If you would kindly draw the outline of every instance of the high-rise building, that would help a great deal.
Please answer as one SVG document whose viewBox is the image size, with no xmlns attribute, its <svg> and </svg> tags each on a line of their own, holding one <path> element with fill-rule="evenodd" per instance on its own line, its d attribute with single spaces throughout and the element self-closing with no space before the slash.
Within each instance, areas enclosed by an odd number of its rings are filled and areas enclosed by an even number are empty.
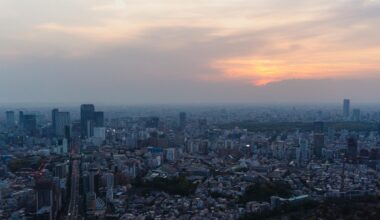
<svg viewBox="0 0 380 220">
<path fill-rule="evenodd" d="M 322 156 L 322 150 L 324 146 L 324 140 L 325 142 L 324 134 L 322 133 L 315 133 L 314 136 L 314 145 L 313 152 L 315 157 L 317 158 L 321 158 Z"/>
<path fill-rule="evenodd" d="M 347 140 L 347 158 L 351 160 L 355 160 L 357 158 L 358 146 L 357 137 L 354 135 L 350 135 L 348 139 Z"/>
<path fill-rule="evenodd" d="M 357 122 L 360 121 L 361 115 L 361 113 L 360 109 L 353 109 L 352 120 Z"/>
<path fill-rule="evenodd" d="M 52 134 L 55 135 L 56 135 L 56 130 L 57 130 L 56 126 L 57 122 L 57 117 L 59 110 L 57 109 L 53 109 L 52 112 L 51 117 L 52 115 Z"/>
<path fill-rule="evenodd" d="M 180 129 L 184 129 L 186 126 L 187 120 L 186 113 L 184 112 L 180 112 L 179 115 L 179 127 Z"/>
<path fill-rule="evenodd" d="M 64 137 L 65 136 L 65 132 L 67 128 L 70 128 L 71 121 L 70 120 L 70 113 L 68 112 L 58 112 L 57 116 L 56 125 L 56 129 L 55 134 L 60 137 Z"/>
<path fill-rule="evenodd" d="M 106 182 L 106 197 L 107 201 L 111 201 L 113 200 L 113 196 L 114 180 L 114 174 L 110 172 L 105 174 Z"/>
<path fill-rule="evenodd" d="M 82 139 L 84 139 L 92 136 L 94 123 L 94 116 L 95 108 L 93 104 L 85 104 L 81 105 L 81 135 Z"/>
<path fill-rule="evenodd" d="M 15 127 L 15 115 L 14 111 L 7 111 L 6 114 L 6 124 L 8 128 L 12 128 Z"/>
<path fill-rule="evenodd" d="M 343 114 L 344 118 L 347 118 L 345 119 L 349 118 L 350 114 L 350 100 L 348 99 L 344 99 L 343 104 Z"/>
<path fill-rule="evenodd" d="M 50 181 L 44 180 L 42 180 L 37 182 L 35 187 L 36 193 L 36 210 L 37 218 L 40 219 L 47 219 L 51 220 L 54 219 L 53 210 L 53 198 L 54 200 L 53 193 L 53 185 Z"/>
<path fill-rule="evenodd" d="M 30 114 L 26 115 L 23 115 L 23 127 L 26 132 L 30 135 L 34 135 L 36 133 L 37 129 L 37 122 L 36 115 Z"/>
<path fill-rule="evenodd" d="M 61 112 L 57 109 L 53 109 L 52 112 L 52 132 L 54 136 L 63 137 L 66 135 L 66 129 L 69 128 L 70 128 L 71 121 L 70 120 L 70 113 L 68 112 Z"/>
</svg>

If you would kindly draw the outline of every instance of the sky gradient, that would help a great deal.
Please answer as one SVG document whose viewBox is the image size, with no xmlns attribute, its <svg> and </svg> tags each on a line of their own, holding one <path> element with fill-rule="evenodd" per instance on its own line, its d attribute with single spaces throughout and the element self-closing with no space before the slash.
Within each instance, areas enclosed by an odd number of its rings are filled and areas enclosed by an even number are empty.
<svg viewBox="0 0 380 220">
<path fill-rule="evenodd" d="M 184 1 L 180 0 L 40 0 L 27 1 L 0 0 L 0 102 L 58 102 L 131 103 L 197 103 L 266 102 L 335 102 L 347 97 L 363 102 L 378 102 L 380 91 L 380 0 L 205 0 Z"/>
</svg>

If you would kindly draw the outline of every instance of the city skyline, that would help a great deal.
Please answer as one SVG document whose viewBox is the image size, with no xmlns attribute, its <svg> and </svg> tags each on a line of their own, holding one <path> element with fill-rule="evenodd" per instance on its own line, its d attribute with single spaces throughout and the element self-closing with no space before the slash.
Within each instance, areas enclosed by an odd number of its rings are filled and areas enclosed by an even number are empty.
<svg viewBox="0 0 380 220">
<path fill-rule="evenodd" d="M 174 0 L 153 2 L 126 0 L 106 1 L 102 0 L 53 2 L 45 0 L 18 3 L 14 1 L 5 0 L 0 3 L 0 19 L 2 32 L 0 48 L 0 71 L 2 78 L 0 85 L 0 102 L 6 103 L 39 102 L 92 102 L 113 104 L 132 103 L 216 103 L 307 102 L 336 102 L 347 96 L 365 102 L 379 102 L 374 94 L 380 93 L 379 61 L 380 41 L 377 27 L 380 17 L 380 3 L 374 0 L 308 1 L 256 1 L 236 0 L 183 2 Z M 48 8 L 41 12 L 38 8 Z"/>
</svg>

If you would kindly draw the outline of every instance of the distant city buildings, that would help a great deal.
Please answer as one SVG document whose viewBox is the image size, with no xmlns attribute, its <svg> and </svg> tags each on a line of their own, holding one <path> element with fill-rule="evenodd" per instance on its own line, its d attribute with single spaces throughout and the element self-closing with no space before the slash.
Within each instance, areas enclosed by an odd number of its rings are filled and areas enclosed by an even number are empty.
<svg viewBox="0 0 380 220">
<path fill-rule="evenodd" d="M 8 128 L 14 128 L 16 124 L 15 118 L 15 114 L 14 111 L 7 111 L 6 114 L 6 124 Z"/>
<path fill-rule="evenodd" d="M 80 109 L 81 123 L 81 135 L 82 139 L 93 137 L 94 133 L 94 127 L 104 127 L 104 113 L 102 112 L 95 112 L 95 108 L 94 105 L 90 104 L 83 104 Z"/>
<path fill-rule="evenodd" d="M 361 107 L 365 114 L 358 113 L 355 108 L 349 118 L 342 119 L 342 115 L 336 106 L 318 109 L 307 107 L 242 107 L 237 108 L 219 107 L 200 107 L 181 112 L 176 108 L 137 108 L 127 113 L 120 114 L 120 109 L 110 109 L 105 120 L 103 112 L 95 111 L 95 105 L 85 104 L 78 108 L 68 108 L 63 112 L 56 108 L 37 109 L 23 109 L 26 113 L 20 112 L 20 123 L 15 123 L 14 114 L 6 112 L 0 125 L 0 218 L 5 220 L 24 219 L 48 220 L 63 219 L 189 219 L 239 219 L 275 213 L 288 214 L 288 208 L 292 209 L 305 204 L 312 205 L 338 198 L 342 201 L 353 198 L 364 198 L 378 196 L 380 191 L 380 141 L 378 109 Z"/>
<path fill-rule="evenodd" d="M 70 114 L 69 112 L 61 112 L 57 109 L 53 109 L 52 112 L 52 131 L 54 136 L 61 137 L 65 137 L 70 130 L 71 125 Z"/>
</svg>

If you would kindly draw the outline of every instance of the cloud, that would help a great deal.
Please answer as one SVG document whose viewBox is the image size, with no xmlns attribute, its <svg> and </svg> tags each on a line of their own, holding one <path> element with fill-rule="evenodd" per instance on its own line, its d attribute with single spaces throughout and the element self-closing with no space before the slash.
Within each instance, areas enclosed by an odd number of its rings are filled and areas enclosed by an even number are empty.
<svg viewBox="0 0 380 220">
<path fill-rule="evenodd" d="M 378 1 L 330 0 L 271 0 L 267 1 L 241 0 L 180 1 L 176 0 L 121 0 L 117 1 L 95 0 L 78 1 L 70 0 L 58 3 L 41 0 L 21 4 L 14 1 L 5 0 L 0 10 L 0 45 L 0 70 L 3 92 L 11 91 L 20 100 L 43 98 L 47 100 L 53 99 L 104 100 L 116 102 L 142 100 L 148 103 L 159 99 L 166 102 L 227 100 L 248 101 L 253 96 L 274 101 L 276 96 L 291 100 L 286 94 L 293 94 L 292 86 L 302 90 L 301 82 L 310 85 L 321 80 L 343 81 L 349 79 L 369 79 L 379 75 L 380 31 L 377 27 L 380 22 L 380 6 Z M 24 94 L 16 90 L 21 84 L 28 91 Z M 50 9 L 43 12 L 37 9 L 45 6 Z M 7 14 L 7 20 L 2 20 L 1 14 Z M 296 87 L 292 79 L 300 80 Z M 329 86 L 333 83 L 325 83 L 320 86 Z M 8 99 L 4 94 L 2 99 Z"/>
<path fill-rule="evenodd" d="M 336 78 L 358 78 L 376 75 L 380 72 L 380 57 L 380 41 L 377 37 L 380 33 L 376 27 L 380 21 L 380 5 L 370 3 L 366 1 L 357 1 L 341 5 L 326 9 L 322 16 L 318 16 L 307 21 L 297 22 L 270 28 L 257 34 L 268 41 L 267 45 L 260 51 L 253 52 L 249 55 L 217 60 L 211 65 L 223 73 L 218 76 L 214 76 L 217 81 L 235 79 L 252 82 L 253 85 L 261 86 L 270 83 L 290 79 L 313 79 Z M 206 80 L 213 80 L 209 76 Z"/>
</svg>

